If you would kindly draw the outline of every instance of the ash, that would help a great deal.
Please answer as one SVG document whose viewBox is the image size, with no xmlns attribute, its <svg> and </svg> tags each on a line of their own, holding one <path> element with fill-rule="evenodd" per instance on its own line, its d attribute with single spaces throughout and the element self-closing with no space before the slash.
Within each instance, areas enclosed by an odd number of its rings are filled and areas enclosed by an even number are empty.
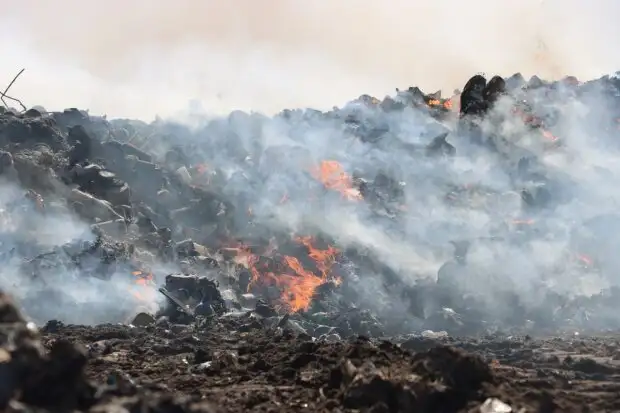
<svg viewBox="0 0 620 413">
<path fill-rule="evenodd" d="M 451 97 L 410 87 L 382 100 L 365 95 L 333 111 L 286 110 L 274 117 L 236 111 L 225 118 L 197 117 L 189 125 L 159 119 L 150 123 L 93 116 L 76 108 L 53 113 L 39 107 L 24 111 L 0 108 L 0 276 L 3 292 L 0 296 L 0 403 L 5 411 L 297 411 L 484 411 L 617 411 L 618 331 L 620 215 L 616 214 L 620 112 L 620 80 L 608 76 L 584 83 L 570 77 L 552 83 L 515 74 L 510 78 L 475 76 Z"/>
</svg>

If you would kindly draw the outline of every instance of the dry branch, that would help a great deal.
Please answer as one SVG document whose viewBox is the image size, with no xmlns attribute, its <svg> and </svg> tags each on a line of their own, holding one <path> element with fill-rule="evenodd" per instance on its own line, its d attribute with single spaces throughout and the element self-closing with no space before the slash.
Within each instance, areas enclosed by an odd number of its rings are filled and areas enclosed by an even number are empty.
<svg viewBox="0 0 620 413">
<path fill-rule="evenodd" d="M 12 80 L 2 93 L 1 91 L 0 94 L 0 98 L 7 109 L 9 109 L 9 107 L 6 101 L 4 100 L 7 99 L 16 102 L 22 107 L 23 111 L 27 110 L 26 106 L 18 99 L 7 95 L 8 92 L 17 79 L 25 70 L 26 69 L 21 69 L 18 73 Z"/>
</svg>

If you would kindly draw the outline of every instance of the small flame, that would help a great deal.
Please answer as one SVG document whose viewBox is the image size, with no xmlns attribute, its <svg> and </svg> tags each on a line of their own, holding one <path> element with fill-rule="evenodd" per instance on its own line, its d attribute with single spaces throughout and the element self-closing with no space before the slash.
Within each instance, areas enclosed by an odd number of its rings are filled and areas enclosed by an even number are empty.
<svg viewBox="0 0 620 413">
<path fill-rule="evenodd" d="M 430 99 L 427 103 L 427 105 L 433 107 L 437 106 L 441 106 L 447 110 L 451 110 L 453 106 L 453 103 L 451 99 L 448 99 L 442 102 L 441 100 L 437 99 Z"/>
<path fill-rule="evenodd" d="M 340 192 L 347 200 L 361 200 L 363 198 L 359 190 L 353 187 L 352 179 L 344 171 L 339 162 L 332 160 L 321 161 L 321 164 L 311 172 L 314 178 L 321 182 L 326 188 Z"/>
<path fill-rule="evenodd" d="M 154 278 L 152 273 L 146 273 L 142 271 L 138 270 L 139 271 L 133 271 L 132 274 L 135 278 L 135 286 L 129 292 L 137 299 L 141 301 L 152 301 L 154 297 L 155 293 L 153 288 L 154 284 Z"/>
</svg>

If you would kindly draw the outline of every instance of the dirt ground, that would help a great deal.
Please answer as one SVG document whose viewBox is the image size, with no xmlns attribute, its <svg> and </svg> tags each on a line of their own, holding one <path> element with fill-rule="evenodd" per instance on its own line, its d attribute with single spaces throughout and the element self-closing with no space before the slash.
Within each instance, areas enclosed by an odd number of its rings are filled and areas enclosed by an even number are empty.
<svg viewBox="0 0 620 413">
<path fill-rule="evenodd" d="M 513 412 L 620 412 L 620 334 L 597 337 L 570 336 L 550 338 L 510 337 L 491 337 L 431 340 L 420 337 L 398 337 L 388 341 L 371 340 L 361 337 L 352 341 L 318 342 L 282 329 L 266 329 L 258 319 L 223 317 L 201 328 L 164 324 L 141 328 L 119 325 L 91 327 L 48 324 L 43 330 L 43 343 L 49 349 L 57 339 L 65 339 L 82 344 L 87 349 L 89 361 L 87 371 L 88 379 L 117 388 L 114 401 L 102 401 L 93 411 L 154 411 L 267 412 L 310 411 L 352 412 L 357 411 L 390 412 L 420 411 L 429 412 L 492 412 L 489 398 L 496 398 L 511 406 Z"/>
</svg>

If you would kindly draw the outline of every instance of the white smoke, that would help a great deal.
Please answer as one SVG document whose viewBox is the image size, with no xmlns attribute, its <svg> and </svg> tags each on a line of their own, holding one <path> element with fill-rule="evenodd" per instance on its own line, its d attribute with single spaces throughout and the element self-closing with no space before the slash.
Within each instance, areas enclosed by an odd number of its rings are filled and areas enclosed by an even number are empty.
<svg viewBox="0 0 620 413">
<path fill-rule="evenodd" d="M 147 291 L 148 287 L 137 287 L 129 266 L 119 265 L 108 274 L 109 279 L 96 278 L 102 273 L 99 267 L 101 256 L 84 254 L 77 262 L 71 260 L 80 255 L 87 244 L 96 241 L 91 228 L 66 208 L 60 200 L 51 200 L 43 214 L 24 195 L 24 189 L 2 179 L 0 183 L 0 281 L 3 290 L 10 293 L 24 306 L 26 314 L 39 323 L 52 319 L 61 320 L 65 322 L 91 324 L 122 321 L 141 307 L 148 308 L 154 305 L 159 297 L 154 291 Z M 137 299 L 131 294 L 134 290 L 141 294 L 142 299 Z"/>
<path fill-rule="evenodd" d="M 230 5 L 206 0 L 106 2 L 97 7 L 90 3 L 67 0 L 48 4 L 27 0 L 5 7 L 9 12 L 0 18 L 3 38 L 12 40 L 1 44 L 0 79 L 7 83 L 22 66 L 28 69 L 9 93 L 31 105 L 40 104 L 51 110 L 71 106 L 119 117 L 151 119 L 156 115 L 174 116 L 186 112 L 189 103 L 211 115 L 236 109 L 273 113 L 285 108 L 306 107 L 328 108 L 366 92 L 381 97 L 396 88 L 418 85 L 427 91 L 458 88 L 475 72 L 509 75 L 518 71 L 554 79 L 569 74 L 585 79 L 616 70 L 620 61 L 609 45 L 620 33 L 614 20 L 619 8 L 612 0 L 581 2 L 574 0 L 530 0 L 512 3 L 471 0 L 460 2 L 441 0 L 430 3 L 343 0 L 331 5 L 290 0 L 240 1 Z M 389 126 L 391 137 L 375 145 L 363 143 L 346 133 L 341 122 L 323 119 L 292 121 L 259 117 L 218 119 L 204 129 L 179 135 L 179 140 L 208 146 L 192 155 L 230 173 L 240 170 L 239 160 L 222 153 L 223 136 L 235 135 L 237 145 L 249 151 L 258 141 L 266 152 L 273 151 L 271 171 L 252 192 L 258 203 L 253 210 L 259 219 L 293 230 L 312 223 L 344 245 L 353 244 L 366 248 L 409 283 L 434 273 L 449 252 L 443 251 L 452 239 L 488 236 L 493 222 L 513 216 L 518 206 L 506 196 L 493 210 L 450 210 L 441 201 L 447 183 L 482 183 L 501 193 L 511 190 L 508 173 L 491 154 L 439 162 L 406 152 L 396 141 L 425 144 L 430 120 L 409 110 L 403 113 L 367 114 L 375 122 Z M 602 132 L 599 125 L 584 123 L 580 105 L 559 97 L 554 103 L 570 119 L 558 127 L 568 149 L 563 154 L 545 155 L 544 162 L 578 182 L 580 196 L 545 219 L 565 233 L 528 247 L 504 246 L 503 251 L 473 250 L 471 260 L 502 271 L 526 295 L 550 264 L 560 259 L 572 224 L 603 211 L 613 210 L 617 202 L 613 184 L 620 171 L 606 147 L 590 144 L 590 136 Z M 375 219 L 363 204 L 351 205 L 327 193 L 321 207 L 307 201 L 306 187 L 313 184 L 306 167 L 327 159 L 339 160 L 347 171 L 362 170 L 368 177 L 385 168 L 406 182 L 407 218 L 401 225 Z M 592 99 L 588 110 L 603 110 L 605 102 Z M 283 189 L 291 196 L 291 203 L 278 205 Z M 249 188 L 247 182 L 226 187 L 231 192 Z M 600 169 L 607 171 L 607 181 L 600 180 Z M 489 287 L 482 281 L 474 282 L 476 288 Z M 289 154 L 293 151 L 301 152 L 293 161 Z"/>
</svg>

